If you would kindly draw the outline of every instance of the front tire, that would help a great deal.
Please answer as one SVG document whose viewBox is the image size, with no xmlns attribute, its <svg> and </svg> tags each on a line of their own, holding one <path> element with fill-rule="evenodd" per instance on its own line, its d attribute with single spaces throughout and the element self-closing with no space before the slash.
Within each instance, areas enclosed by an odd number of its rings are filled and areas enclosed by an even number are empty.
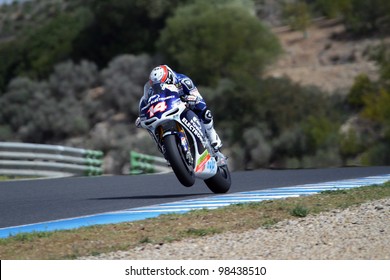
<svg viewBox="0 0 390 280">
<path fill-rule="evenodd" d="M 208 179 L 204 180 L 204 181 L 210 190 L 214 193 L 225 193 L 230 189 L 231 183 L 231 178 L 229 170 L 227 165 L 223 166 L 219 166 L 218 169 L 217 173 L 212 177 Z"/>
<path fill-rule="evenodd" d="M 195 183 L 195 174 L 193 170 L 193 167 L 188 164 L 185 160 L 181 147 L 180 142 L 179 144 L 175 135 L 171 134 L 164 137 L 165 155 L 171 166 L 177 178 L 183 186 L 190 187 Z"/>
</svg>

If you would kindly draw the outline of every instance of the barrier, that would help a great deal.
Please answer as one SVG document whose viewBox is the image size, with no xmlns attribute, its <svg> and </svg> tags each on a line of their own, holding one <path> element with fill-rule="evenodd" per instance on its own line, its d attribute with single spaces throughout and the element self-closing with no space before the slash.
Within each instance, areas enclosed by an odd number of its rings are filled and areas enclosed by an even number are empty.
<svg viewBox="0 0 390 280">
<path fill-rule="evenodd" d="M 130 154 L 130 174 L 135 175 L 147 173 L 162 173 L 171 172 L 172 170 L 171 168 L 167 166 L 168 162 L 162 157 L 158 157 L 144 154 L 131 151 Z"/>
<path fill-rule="evenodd" d="M 103 174 L 102 163 L 103 152 L 99 151 L 76 148 L 54 145 L 35 144 L 10 142 L 0 142 L 0 175 L 17 176 L 55 177 L 59 177 L 81 175 L 85 175 L 90 176 L 99 175 Z"/>
</svg>

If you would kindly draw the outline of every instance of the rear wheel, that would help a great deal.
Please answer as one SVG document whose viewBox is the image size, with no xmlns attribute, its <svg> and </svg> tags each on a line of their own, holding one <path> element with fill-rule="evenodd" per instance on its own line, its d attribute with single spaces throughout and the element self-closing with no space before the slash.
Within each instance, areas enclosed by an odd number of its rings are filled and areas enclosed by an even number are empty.
<svg viewBox="0 0 390 280">
<path fill-rule="evenodd" d="M 187 187 L 192 186 L 195 182 L 195 174 L 192 166 L 187 163 L 185 159 L 185 155 L 183 154 L 181 146 L 176 136 L 172 134 L 164 137 L 164 143 L 166 156 L 174 172 L 180 183 Z"/>
<path fill-rule="evenodd" d="M 219 166 L 218 169 L 217 173 L 212 177 L 208 179 L 204 180 L 206 184 L 211 191 L 215 193 L 225 193 L 230 189 L 231 183 L 231 177 L 227 165 L 223 166 Z"/>
</svg>

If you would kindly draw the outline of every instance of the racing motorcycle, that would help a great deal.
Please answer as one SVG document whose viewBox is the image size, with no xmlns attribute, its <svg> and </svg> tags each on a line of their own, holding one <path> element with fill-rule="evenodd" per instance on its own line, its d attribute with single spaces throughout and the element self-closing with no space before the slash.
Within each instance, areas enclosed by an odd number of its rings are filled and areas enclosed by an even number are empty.
<svg viewBox="0 0 390 280">
<path fill-rule="evenodd" d="M 214 151 L 206 134 L 207 133 L 202 122 L 193 111 L 189 109 L 186 103 L 181 99 L 179 91 L 176 86 L 167 84 L 158 84 L 153 86 L 153 92 L 150 97 L 146 91 L 144 99 L 148 101 L 145 106 L 140 109 L 140 126 L 148 131 L 156 143 L 160 151 L 168 162 L 177 178 L 183 186 L 190 187 L 195 183 L 196 178 L 202 179 L 211 191 L 215 193 L 225 193 L 230 189 L 231 183 L 231 178 L 227 163 L 227 158 L 220 153 Z"/>
</svg>

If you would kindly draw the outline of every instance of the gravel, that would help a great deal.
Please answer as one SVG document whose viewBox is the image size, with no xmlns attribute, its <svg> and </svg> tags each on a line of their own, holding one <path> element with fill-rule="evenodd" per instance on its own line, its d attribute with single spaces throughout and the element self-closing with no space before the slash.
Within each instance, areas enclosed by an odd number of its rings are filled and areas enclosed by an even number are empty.
<svg viewBox="0 0 390 280">
<path fill-rule="evenodd" d="M 157 245 L 147 244 L 128 251 L 121 251 L 87 257 L 82 259 L 99 259 L 112 260 L 127 259 L 170 260 L 174 259 L 189 260 L 233 259 L 238 260 L 262 259 L 275 260 L 288 260 L 292 259 L 307 260 L 339 260 L 344 259 L 353 260 L 390 259 L 390 198 L 363 204 L 343 210 L 337 210 L 316 215 L 309 215 L 305 218 L 283 221 L 270 228 L 260 228 L 240 233 L 226 233 L 195 239 L 188 239 L 172 243 Z"/>
</svg>

